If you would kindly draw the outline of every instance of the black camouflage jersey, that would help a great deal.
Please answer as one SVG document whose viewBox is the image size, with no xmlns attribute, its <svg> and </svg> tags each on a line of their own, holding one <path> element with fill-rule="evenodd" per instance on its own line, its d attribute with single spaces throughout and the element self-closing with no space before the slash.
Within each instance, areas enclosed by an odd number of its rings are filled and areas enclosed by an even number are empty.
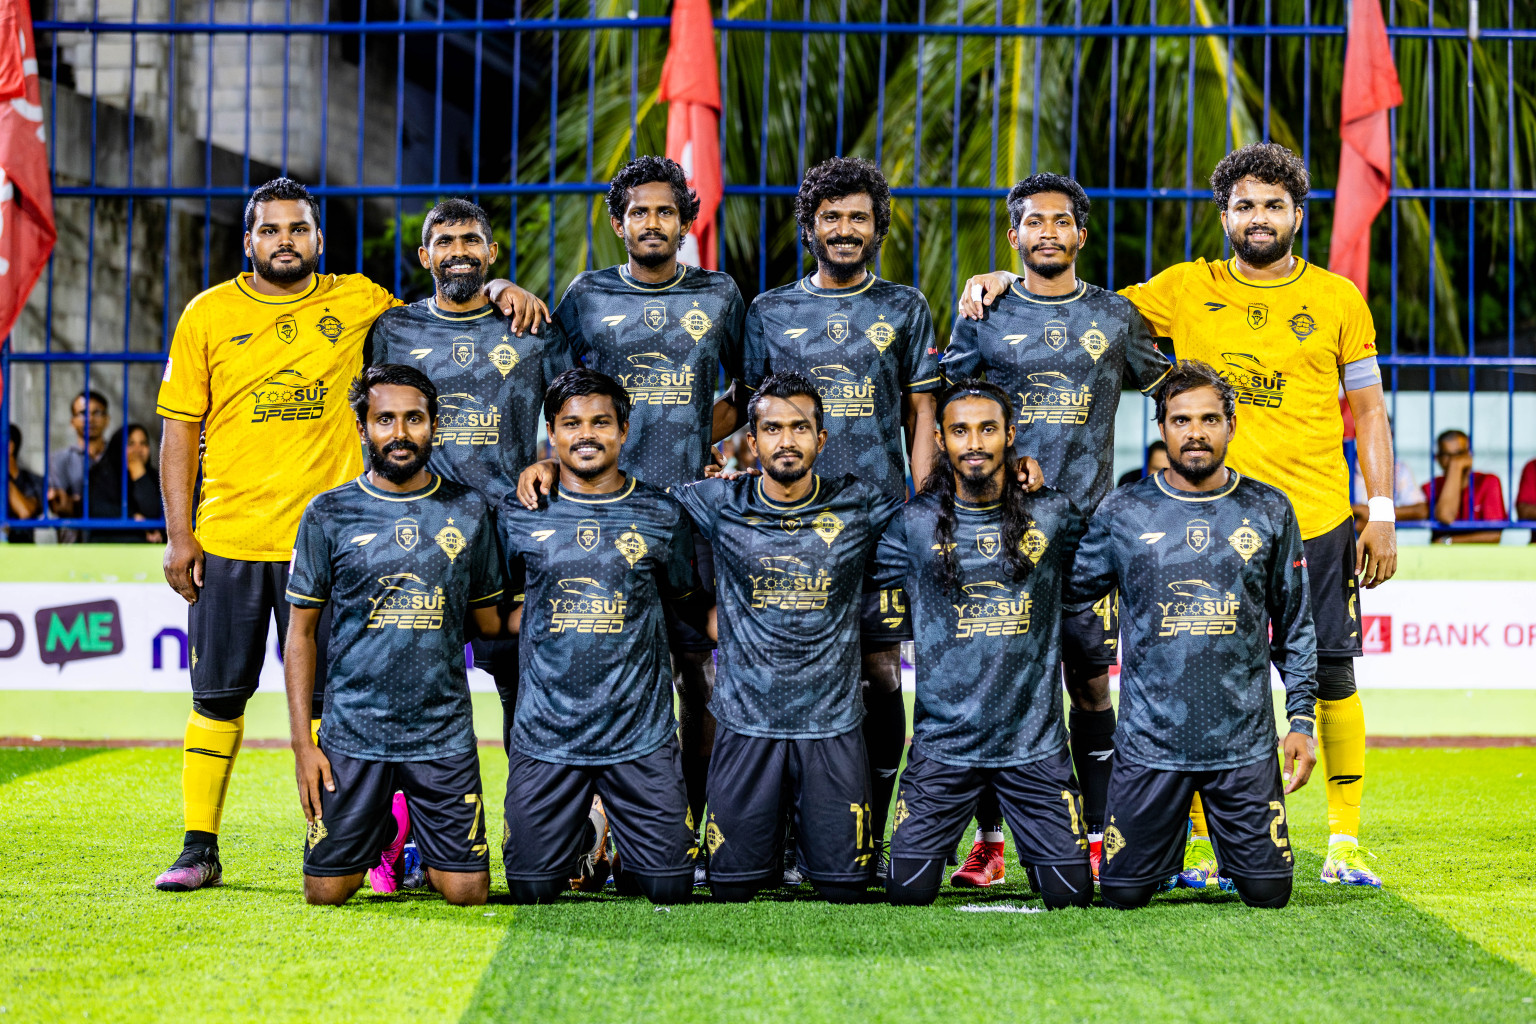
<svg viewBox="0 0 1536 1024">
<path fill-rule="evenodd" d="M 439 415 L 432 462 L 434 471 L 479 490 L 494 507 L 515 490 L 519 473 L 537 459 L 537 435 L 545 389 L 552 378 L 573 365 L 570 351 L 558 327 L 548 324 L 537 334 L 513 335 L 509 321 L 493 304 L 467 314 L 445 312 L 430 298 L 386 311 L 375 321 L 369 339 L 369 362 L 407 364 L 421 369 L 439 389 Z"/>
<path fill-rule="evenodd" d="M 524 594 L 520 639 L 521 679 L 511 737 L 512 747 L 531 758 L 562 764 L 611 764 L 640 758 L 658 749 L 677 727 L 672 712 L 672 676 L 661 602 L 682 600 L 695 590 L 691 528 L 682 508 L 662 490 L 629 476 L 619 490 L 607 495 L 576 495 L 559 488 L 533 512 L 511 499 L 503 504 L 497 521 L 509 568 L 509 591 Z"/>
<path fill-rule="evenodd" d="M 363 477 L 314 497 L 304 511 L 296 538 L 286 600 L 300 608 L 332 607 L 329 647 L 318 655 L 329 661 L 320 747 L 364 760 L 413 761 L 434 759 L 473 750 L 476 742 L 465 665 L 465 621 L 468 609 L 496 604 L 504 588 L 491 510 L 472 488 L 435 476 L 419 491 L 398 493 L 380 490 Z"/>
<path fill-rule="evenodd" d="M 902 400 L 906 394 L 936 391 L 942 383 L 931 315 L 926 299 L 919 290 L 870 275 L 862 283 L 840 290 L 816 288 L 809 277 L 758 295 L 747 312 L 745 339 L 745 384 L 755 389 L 773 372 L 796 371 L 812 380 L 822 397 L 828 440 L 816 466 L 828 480 L 850 473 L 891 498 L 907 496 Z"/>
<path fill-rule="evenodd" d="M 859 604 L 878 539 L 901 504 L 848 475 L 830 478 L 815 476 L 810 496 L 794 505 L 778 505 L 764 495 L 760 478 L 702 480 L 675 493 L 713 549 L 719 634 L 716 680 L 709 708 L 718 721 L 736 732 L 757 737 L 815 739 L 841 735 L 861 724 L 864 710 L 860 694 Z"/>
<path fill-rule="evenodd" d="M 1026 292 L 1020 280 L 998 298 L 981 321 L 958 318 L 940 366 L 948 382 L 981 375 L 1006 390 L 1015 403 L 1015 454 L 1033 456 L 1040 463 L 1046 484 L 1065 492 L 1082 511 L 1091 514 L 1113 486 L 1114 426 L 1122 386 L 1149 392 L 1170 369 L 1141 313 L 1126 298 L 1083 281 L 1072 295 L 1051 298 Z"/>
<path fill-rule="evenodd" d="M 937 497 L 920 493 L 895 519 L 877 546 L 878 579 L 882 586 L 904 585 L 910 601 L 916 641 L 916 687 L 914 733 L 926 756 L 953 766 L 1012 767 L 1048 757 L 1066 745 L 1060 694 L 1061 587 L 1087 523 L 1070 501 L 1058 491 L 1044 487 L 1027 498 L 1030 520 L 1021 545 L 1033 567 L 1021 581 L 1010 580 L 1002 560 L 1001 505 L 975 506 L 956 499 L 954 539 L 962 583 L 957 593 L 943 588 L 938 575 L 937 524 L 940 508 Z"/>
<path fill-rule="evenodd" d="M 677 277 L 668 284 L 650 285 L 633 280 L 624 265 L 582 273 L 570 284 L 554 314 L 576 357 L 592 368 L 615 378 L 628 389 L 633 402 L 628 438 L 620 458 L 620 467 L 665 490 L 701 478 L 710 458 L 713 407 L 720 368 L 731 378 L 741 377 L 744 303 L 731 276 L 680 264 Z"/>
<path fill-rule="evenodd" d="M 1286 687 L 1286 710 L 1293 730 L 1313 734 L 1316 646 L 1305 558 L 1294 509 L 1282 491 L 1229 470 L 1232 479 L 1216 492 L 1200 493 L 1175 490 L 1160 472 L 1112 492 L 1091 519 L 1067 587 L 1068 600 L 1092 601 L 1119 585 L 1123 659 L 1115 750 L 1131 762 L 1159 770 L 1228 770 L 1275 756 L 1276 736 L 1269 666 L 1272 659 Z"/>
</svg>

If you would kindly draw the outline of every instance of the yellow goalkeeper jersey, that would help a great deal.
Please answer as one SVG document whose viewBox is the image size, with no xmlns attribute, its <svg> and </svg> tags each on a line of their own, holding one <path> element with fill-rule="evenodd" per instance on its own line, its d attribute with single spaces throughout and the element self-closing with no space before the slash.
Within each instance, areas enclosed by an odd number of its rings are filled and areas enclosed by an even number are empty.
<svg viewBox="0 0 1536 1024">
<path fill-rule="evenodd" d="M 1232 260 L 1209 263 L 1202 259 L 1174 265 L 1147 282 L 1122 289 L 1160 335 L 1171 339 L 1177 359 L 1206 361 L 1222 373 L 1237 391 L 1237 429 L 1226 460 L 1238 471 L 1280 488 L 1294 505 L 1303 539 L 1321 536 L 1351 516 L 1347 467 L 1342 451 L 1343 427 L 1338 397 L 1343 365 L 1376 356 L 1375 327 L 1368 307 L 1353 282 L 1298 258 L 1293 272 L 1282 280 L 1252 281 L 1241 276 Z"/>
<path fill-rule="evenodd" d="M 176 329 L 158 397 L 158 414 L 171 419 L 204 423 L 203 481 L 194 520 L 195 533 L 206 551 L 226 558 L 257 561 L 288 561 L 302 512 L 311 498 L 362 473 L 363 463 L 354 417 L 346 401 L 349 384 L 361 368 L 364 341 L 376 316 L 400 302 L 362 274 L 317 274 L 308 292 L 286 298 L 253 292 L 244 273 L 198 295 L 186 307 Z"/>
</svg>

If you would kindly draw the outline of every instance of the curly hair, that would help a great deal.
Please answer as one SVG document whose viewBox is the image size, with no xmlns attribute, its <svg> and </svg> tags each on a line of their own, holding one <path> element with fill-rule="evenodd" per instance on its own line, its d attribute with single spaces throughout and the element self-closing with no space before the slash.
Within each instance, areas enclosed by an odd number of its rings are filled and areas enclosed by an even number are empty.
<svg viewBox="0 0 1536 1024">
<path fill-rule="evenodd" d="M 877 244 L 886 237 L 890 224 L 891 195 L 889 185 L 878 167 L 872 163 L 857 157 L 834 157 L 807 170 L 795 200 L 795 215 L 807 242 L 814 238 L 814 220 L 821 203 L 859 194 L 867 194 L 872 202 Z"/>
<path fill-rule="evenodd" d="M 671 187 L 680 219 L 685 224 L 691 224 L 697 217 L 700 205 L 696 191 L 688 187 L 686 173 L 681 165 L 666 157 L 646 155 L 627 163 L 612 177 L 606 200 L 607 208 L 611 219 L 622 220 L 630 203 L 629 192 L 638 186 L 650 183 L 664 183 Z"/>
<path fill-rule="evenodd" d="M 1067 195 L 1071 203 L 1077 229 L 1087 228 L 1091 203 L 1082 186 L 1072 178 L 1054 173 L 1039 173 L 1022 180 L 1013 186 L 1007 197 L 1007 206 L 1011 225 L 1016 229 L 1021 219 L 1025 201 L 1028 197 L 1042 193 L 1061 193 Z"/>
<path fill-rule="evenodd" d="M 1210 388 L 1216 392 L 1221 402 L 1224 416 L 1229 420 L 1235 415 L 1236 393 L 1233 385 L 1208 363 L 1197 360 L 1182 360 L 1177 363 L 1163 378 L 1153 395 L 1155 406 L 1154 422 L 1161 423 L 1165 422 L 1168 402 L 1172 397 L 1201 388 Z"/>
<path fill-rule="evenodd" d="M 1234 185 L 1246 176 L 1267 184 L 1277 184 L 1283 187 L 1297 207 L 1303 206 L 1309 194 L 1309 175 L 1301 158 L 1287 148 L 1276 143 L 1253 143 L 1235 150 L 1220 161 L 1211 175 L 1210 182 L 1214 204 L 1223 211 L 1227 208 Z"/>
<path fill-rule="evenodd" d="M 253 191 L 247 202 L 244 211 L 245 230 L 249 232 L 255 228 L 258 207 L 262 203 L 273 201 L 301 201 L 307 203 L 316 225 L 320 222 L 321 212 L 319 203 L 304 185 L 288 177 L 279 177 L 263 184 Z"/>
</svg>

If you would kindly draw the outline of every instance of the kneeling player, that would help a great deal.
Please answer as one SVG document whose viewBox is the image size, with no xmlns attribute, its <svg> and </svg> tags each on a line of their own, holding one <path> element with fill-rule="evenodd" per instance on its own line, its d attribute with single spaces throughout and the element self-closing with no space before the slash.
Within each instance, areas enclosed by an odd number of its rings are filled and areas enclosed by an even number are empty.
<svg viewBox="0 0 1536 1024">
<path fill-rule="evenodd" d="M 1071 600 L 1092 600 L 1119 586 L 1124 609 L 1120 714 L 1107 798 L 1100 892 L 1108 905 L 1123 908 L 1141 907 L 1182 864 L 1189 807 L 1193 793 L 1200 792 L 1218 859 L 1249 906 L 1283 907 L 1291 894 L 1293 867 L 1283 796 L 1305 784 L 1316 762 L 1313 711 L 1316 694 L 1316 645 L 1302 544 L 1294 510 L 1282 491 L 1225 467 L 1226 448 L 1236 429 L 1234 389 L 1207 364 L 1190 360 L 1171 370 L 1155 394 L 1157 423 L 1168 448 L 1170 468 L 1112 492 L 1093 517 L 1076 559 L 1067 593 Z M 1289 783 L 1283 791 L 1268 671 L 1272 659 L 1284 681 L 1290 730 L 1282 746 Z"/>
<path fill-rule="evenodd" d="M 786 798 L 792 801 L 800 854 L 819 893 L 832 902 L 862 901 L 873 874 L 875 851 L 870 777 L 861 725 L 859 619 L 864 578 L 877 540 L 901 505 L 850 475 L 823 479 L 810 471 L 826 440 L 821 399 L 810 379 L 785 371 L 762 380 L 748 406 L 748 442 L 764 476 L 700 481 L 679 489 L 678 498 L 713 547 L 719 614 L 719 664 L 710 709 L 718 723 L 707 793 L 710 886 L 716 898 L 741 902 L 782 877 L 778 848 Z"/>
<path fill-rule="evenodd" d="M 487 899 L 489 873 L 480 772 L 463 654 L 466 613 L 485 636 L 501 632 L 496 603 L 503 590 L 492 512 L 473 489 L 440 478 L 427 470 L 437 415 L 437 393 L 429 378 L 413 367 L 383 363 L 363 370 L 349 393 L 372 468 L 353 482 L 315 496 L 301 518 L 287 594 L 291 610 L 285 669 L 299 795 L 309 826 L 304 862 L 305 898 L 312 904 L 341 904 L 357 891 L 367 870 L 379 864 L 382 852 L 404 843 L 391 808 L 395 792 L 403 791 L 429 881 L 451 904 L 479 905 Z M 317 746 L 309 730 L 319 610 L 333 604 L 325 714 Z"/>
<path fill-rule="evenodd" d="M 703 633 L 708 609 L 697 594 L 690 520 L 673 497 L 619 469 L 620 451 L 628 433 L 630 395 L 616 380 L 590 369 L 573 369 L 556 376 L 545 397 L 545 422 L 560 465 L 558 487 L 531 512 L 510 495 L 500 508 L 499 526 L 513 590 L 526 593 L 519 616 L 522 675 L 509 752 L 504 863 L 512 900 L 519 903 L 548 901 L 567 888 L 594 793 L 600 796 L 617 848 L 620 885 L 631 881 L 654 903 L 678 903 L 690 897 L 695 849 L 672 707 L 672 679 L 663 612 L 664 600 Z"/>
<path fill-rule="evenodd" d="M 878 545 L 878 580 L 884 587 L 903 583 L 912 603 L 917 649 L 915 736 L 898 792 L 887 891 L 891 904 L 929 905 L 938 893 L 947 854 L 954 850 L 984 791 L 995 792 L 1024 863 L 1034 867 L 1047 908 L 1089 905 L 1093 891 L 1080 795 L 1067 745 L 1059 693 L 1062 579 L 1084 530 L 1084 519 L 1063 493 L 1046 487 L 1030 495 L 1004 483 L 1012 479 L 1013 411 L 1005 391 L 993 384 L 967 379 L 939 396 L 936 465 L 918 497 L 904 507 Z"/>
</svg>

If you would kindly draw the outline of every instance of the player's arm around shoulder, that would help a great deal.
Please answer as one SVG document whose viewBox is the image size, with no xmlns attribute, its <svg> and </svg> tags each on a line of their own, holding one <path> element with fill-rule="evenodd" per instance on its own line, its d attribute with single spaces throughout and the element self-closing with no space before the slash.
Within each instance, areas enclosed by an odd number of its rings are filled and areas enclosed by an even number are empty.
<svg viewBox="0 0 1536 1024">
<path fill-rule="evenodd" d="M 1068 573 L 1064 577 L 1063 600 L 1072 603 L 1095 601 L 1111 592 L 1117 586 L 1120 574 L 1118 539 L 1130 527 L 1122 510 L 1127 504 L 1125 492 L 1118 489 L 1107 496 L 1093 515 L 1087 521 Z"/>
<path fill-rule="evenodd" d="M 1178 263 L 1166 268 L 1145 282 L 1129 285 L 1118 290 L 1118 294 L 1129 300 L 1144 317 L 1155 335 L 1172 338 L 1174 324 L 1178 317 L 1179 307 L 1188 285 L 1187 277 L 1191 271 L 1204 264 L 1202 260 L 1192 263 Z"/>
<path fill-rule="evenodd" d="M 705 479 L 688 483 L 672 489 L 669 496 L 678 506 L 684 517 L 695 526 L 707 538 L 714 538 L 718 514 L 730 501 L 739 488 L 752 485 L 749 477 L 734 477 L 712 476 Z"/>
</svg>

